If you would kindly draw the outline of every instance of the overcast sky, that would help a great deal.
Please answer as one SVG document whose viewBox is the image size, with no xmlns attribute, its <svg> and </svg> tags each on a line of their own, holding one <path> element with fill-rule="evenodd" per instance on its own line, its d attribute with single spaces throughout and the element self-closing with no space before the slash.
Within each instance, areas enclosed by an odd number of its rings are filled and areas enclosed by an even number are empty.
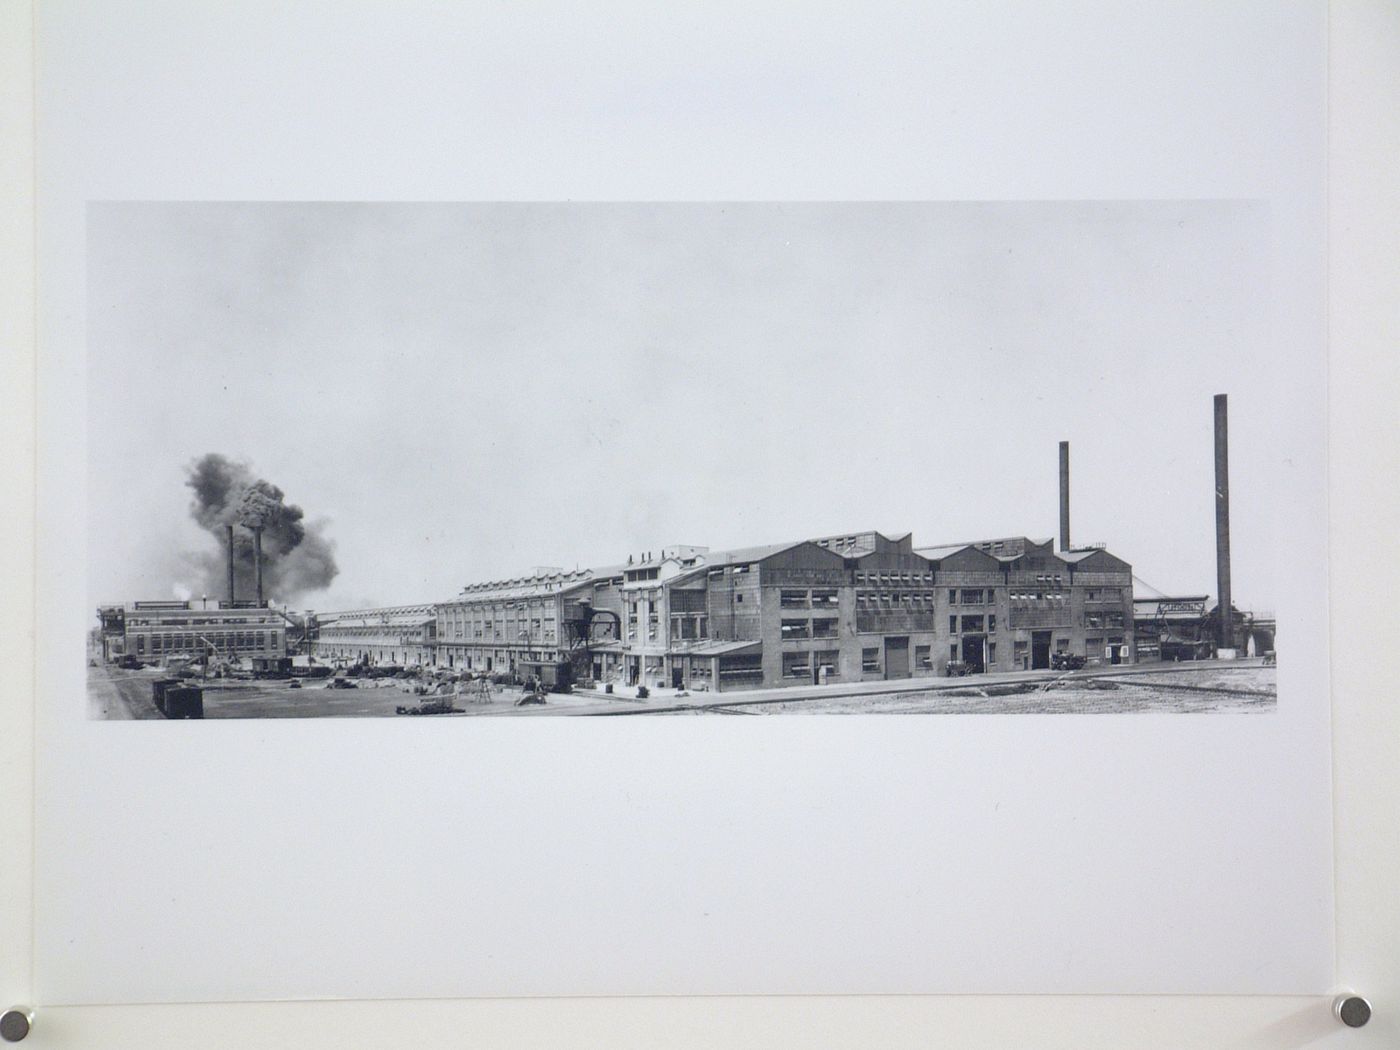
<svg viewBox="0 0 1400 1050">
<path fill-rule="evenodd" d="M 1230 394 L 1235 599 L 1243 608 L 1274 608 L 1279 461 L 1288 425 L 1279 396 L 1299 362 L 1283 359 L 1270 334 L 1269 212 L 1250 202 L 654 204 L 92 204 L 89 209 L 89 582 L 93 602 L 167 597 L 195 579 L 185 555 L 214 545 L 189 517 L 186 465 L 209 451 L 245 461 L 325 527 L 341 569 L 330 591 L 282 598 L 318 610 L 445 599 L 470 581 L 511 576 L 537 565 L 598 566 L 677 542 L 722 548 L 866 529 L 913 533 L 918 546 L 1004 535 L 1054 536 L 1058 528 L 1057 442 L 1071 441 L 1073 539 L 1105 543 L 1151 585 L 1172 593 L 1215 593 L 1211 395 Z"/>
</svg>

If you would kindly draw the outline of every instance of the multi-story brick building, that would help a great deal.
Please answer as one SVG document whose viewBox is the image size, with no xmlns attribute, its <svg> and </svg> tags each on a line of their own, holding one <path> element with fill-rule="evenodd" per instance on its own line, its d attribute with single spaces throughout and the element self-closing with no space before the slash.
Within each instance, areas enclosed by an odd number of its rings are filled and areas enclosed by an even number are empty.
<svg viewBox="0 0 1400 1050">
<path fill-rule="evenodd" d="M 622 580 L 621 567 L 567 571 L 556 568 L 538 568 L 521 577 L 468 585 L 457 597 L 436 606 L 437 662 L 440 666 L 494 674 L 528 674 L 542 665 L 570 662 L 579 639 L 570 633 L 579 615 L 580 603 L 613 613 L 607 623 L 615 625 L 621 607 L 616 592 Z M 618 661 L 615 633 L 604 634 L 594 631 L 596 642 L 590 655 L 597 666 L 596 678 L 611 677 Z M 592 667 L 578 670 L 581 677 L 592 673 Z"/>
<path fill-rule="evenodd" d="M 400 666 L 431 666 L 435 661 L 437 626 L 437 607 L 432 604 L 357 610 L 316 616 L 315 639 L 312 645 L 312 654 L 319 659 L 334 662 Z"/>
<path fill-rule="evenodd" d="M 714 690 L 941 676 L 953 662 L 976 672 L 1049 668 L 1055 651 L 1080 654 L 1094 662 L 1133 659 L 1132 579 L 1130 566 L 1101 548 L 1056 552 L 1051 542 L 1018 537 L 916 549 L 910 534 L 890 538 L 874 531 L 725 551 L 693 546 L 672 546 L 606 568 L 574 570 L 540 569 L 521 577 L 469 585 L 453 600 L 410 610 L 413 623 L 427 630 L 413 660 L 481 673 L 531 675 L 545 666 L 568 667 L 573 679 Z M 338 614 L 341 632 L 398 625 L 404 609 Z M 408 637 L 391 632 L 373 644 L 393 657 L 408 645 Z M 373 651 L 367 634 L 341 640 L 350 650 Z"/>
<path fill-rule="evenodd" d="M 226 659 L 280 659 L 287 655 L 286 622 L 280 613 L 264 604 L 249 602 L 226 603 L 208 598 L 185 601 L 144 601 L 99 607 L 103 656 L 114 660 L 127 655 L 146 663 L 162 663 L 174 658 L 189 659 L 208 655 Z"/>
</svg>

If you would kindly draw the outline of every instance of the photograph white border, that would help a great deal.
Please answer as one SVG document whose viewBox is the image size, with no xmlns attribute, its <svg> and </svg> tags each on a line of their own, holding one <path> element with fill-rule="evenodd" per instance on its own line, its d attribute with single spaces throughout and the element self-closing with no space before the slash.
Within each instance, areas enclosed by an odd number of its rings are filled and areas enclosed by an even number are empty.
<svg viewBox="0 0 1400 1050">
<path fill-rule="evenodd" d="M 813 1045 L 927 1045 L 931 1036 L 966 1046 L 1043 1045 L 1122 1046 L 1127 1032 L 1136 1045 L 1300 1045 L 1334 1034 L 1354 1046 L 1385 1045 L 1396 1039 L 1400 980 L 1394 951 L 1400 924 L 1393 892 L 1400 793 L 1394 746 L 1400 723 L 1370 644 L 1393 628 L 1395 486 L 1376 481 L 1397 477 L 1393 417 L 1397 386 L 1392 313 L 1394 258 L 1396 127 L 1386 88 L 1395 71 L 1396 16 L 1386 5 L 1356 3 L 1333 10 L 1331 90 L 1331 518 L 1338 979 L 1378 1004 L 1373 1023 L 1357 1034 L 1340 1030 L 1324 1003 L 1312 998 L 807 997 L 796 999 L 493 1000 L 377 1003 L 229 1004 L 200 1006 L 43 1008 L 30 1046 L 327 1045 L 379 1037 L 393 1045 L 456 1045 L 466 1034 L 479 1044 L 758 1045 L 800 1041 Z M 24 150 L 6 150 L 5 215 L 6 327 L 18 346 L 33 345 L 32 290 L 33 198 L 24 175 Z M 29 697 L 5 694 L 0 831 L 10 857 L 24 857 L 33 837 Z M 25 863 L 0 863 L 4 909 L 0 922 L 0 985 L 7 1005 L 28 999 L 32 872 Z M 5 524 L 6 594 L 3 655 L 7 665 L 32 668 L 26 602 L 33 585 L 22 556 L 32 548 L 32 525 L 21 505 Z M 32 358 L 5 353 L 6 434 L 5 491 L 33 491 L 32 422 L 21 409 L 33 381 Z M 25 127 L 26 65 L 22 48 L 17 61 L 6 62 L 5 125 L 7 147 Z M 6 44 L 25 43 L 26 4 L 6 6 Z M 1335 626 L 1365 624 L 1365 632 Z"/>
</svg>

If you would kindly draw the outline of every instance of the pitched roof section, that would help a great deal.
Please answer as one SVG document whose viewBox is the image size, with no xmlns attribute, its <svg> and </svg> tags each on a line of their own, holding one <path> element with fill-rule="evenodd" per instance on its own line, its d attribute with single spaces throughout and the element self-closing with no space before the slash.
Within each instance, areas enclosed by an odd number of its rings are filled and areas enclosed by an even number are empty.
<svg viewBox="0 0 1400 1050">
<path fill-rule="evenodd" d="M 1167 599 L 1167 595 L 1134 575 L 1132 579 L 1134 601 L 1153 599 Z"/>
<path fill-rule="evenodd" d="M 1089 557 L 1104 552 L 1100 549 L 1086 549 L 1084 550 L 1075 550 L 1056 552 L 1057 557 L 1066 562 L 1071 563 L 1077 563 L 1084 560 Z"/>
<path fill-rule="evenodd" d="M 726 551 L 712 552 L 705 559 L 704 566 L 711 568 L 718 566 L 753 563 L 764 560 L 776 554 L 802 546 L 809 541 L 800 540 L 791 542 L 740 548 Z"/>
<path fill-rule="evenodd" d="M 904 548 L 912 550 L 912 533 L 906 532 L 890 536 L 875 530 L 812 538 L 809 542 L 847 558 L 860 558 L 884 549 L 895 549 Z"/>
<path fill-rule="evenodd" d="M 916 548 L 914 552 L 931 561 L 938 561 L 968 548 L 971 544 L 964 543 L 931 547 Z"/>
<path fill-rule="evenodd" d="M 409 607 L 392 607 L 380 609 L 355 610 L 338 613 L 317 614 L 317 619 L 321 626 L 377 628 L 420 626 L 437 621 L 434 607 L 413 606 Z"/>
</svg>

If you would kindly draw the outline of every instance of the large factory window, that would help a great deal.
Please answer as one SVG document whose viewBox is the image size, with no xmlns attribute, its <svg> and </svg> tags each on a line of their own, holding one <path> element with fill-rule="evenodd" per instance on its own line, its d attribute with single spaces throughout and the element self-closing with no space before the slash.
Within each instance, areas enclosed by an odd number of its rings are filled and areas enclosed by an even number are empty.
<svg viewBox="0 0 1400 1050">
<path fill-rule="evenodd" d="M 811 654 L 803 652 L 797 653 L 783 653 L 782 677 L 787 678 L 811 678 Z"/>
<path fill-rule="evenodd" d="M 867 673 L 879 671 L 879 648 L 862 648 L 862 671 Z"/>
<path fill-rule="evenodd" d="M 837 628 L 838 622 L 836 618 L 825 617 L 827 618 L 814 618 L 811 622 L 812 638 L 836 638 L 838 633 Z"/>
<path fill-rule="evenodd" d="M 802 619 L 783 619 L 781 623 L 781 636 L 784 641 L 811 638 L 811 633 L 809 621 Z"/>
<path fill-rule="evenodd" d="M 931 645 L 915 645 L 915 666 L 922 669 L 932 668 Z"/>
</svg>

